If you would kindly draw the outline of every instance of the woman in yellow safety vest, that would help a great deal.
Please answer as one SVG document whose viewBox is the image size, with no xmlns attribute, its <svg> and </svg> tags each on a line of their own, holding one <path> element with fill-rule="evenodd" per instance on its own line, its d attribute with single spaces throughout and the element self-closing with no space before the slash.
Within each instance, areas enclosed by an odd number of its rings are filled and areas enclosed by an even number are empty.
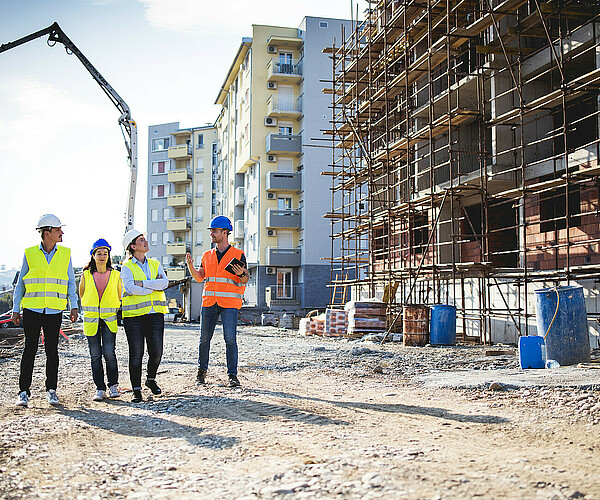
<svg viewBox="0 0 600 500">
<path fill-rule="evenodd" d="M 122 294 L 120 273 L 112 267 L 110 253 L 111 247 L 106 240 L 101 238 L 94 243 L 90 252 L 91 260 L 84 269 L 82 278 L 79 287 L 79 291 L 84 319 L 84 333 L 87 338 L 91 358 L 92 374 L 96 389 L 96 394 L 93 398 L 94 401 L 102 401 L 106 396 L 107 387 L 105 381 L 102 360 L 103 355 L 106 365 L 109 394 L 111 398 L 119 397 L 118 378 L 118 370 L 115 347 L 117 328 L 117 314 L 120 304 Z"/>
<path fill-rule="evenodd" d="M 121 270 L 124 292 L 122 304 L 123 322 L 129 346 L 129 370 L 133 393 L 132 402 L 137 403 L 143 401 L 141 384 L 142 362 L 144 351 L 144 339 L 148 350 L 147 376 L 145 384 L 155 396 L 162 392 L 155 379 L 163 352 L 164 314 L 168 312 L 167 303 L 164 291 L 167 287 L 169 282 L 159 261 L 152 258 L 145 258 L 149 249 L 147 240 L 140 231 L 132 229 L 123 236 L 123 246 L 128 252 L 131 258 L 124 262 Z"/>
</svg>

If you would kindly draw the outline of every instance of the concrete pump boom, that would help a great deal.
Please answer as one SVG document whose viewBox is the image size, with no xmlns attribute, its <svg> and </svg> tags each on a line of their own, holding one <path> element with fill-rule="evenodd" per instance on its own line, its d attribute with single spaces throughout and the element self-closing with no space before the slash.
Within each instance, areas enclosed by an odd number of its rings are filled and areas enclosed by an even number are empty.
<svg viewBox="0 0 600 500">
<path fill-rule="evenodd" d="M 1 53 L 35 39 L 48 35 L 47 44 L 52 47 L 57 43 L 63 44 L 67 52 L 75 55 L 85 67 L 112 102 L 121 114 L 118 121 L 122 131 L 127 152 L 130 171 L 130 182 L 125 216 L 126 220 L 125 232 L 133 227 L 133 221 L 135 201 L 135 195 L 137 176 L 137 127 L 135 122 L 131 117 L 130 109 L 126 103 L 68 37 L 62 30 L 56 21 L 51 26 L 14 41 L 0 45 L 0 53 Z"/>
</svg>

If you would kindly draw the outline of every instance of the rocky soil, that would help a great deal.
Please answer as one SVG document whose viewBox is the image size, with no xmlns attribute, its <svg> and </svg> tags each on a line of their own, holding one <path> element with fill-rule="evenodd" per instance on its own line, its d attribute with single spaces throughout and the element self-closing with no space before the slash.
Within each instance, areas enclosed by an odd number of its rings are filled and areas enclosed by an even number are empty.
<svg viewBox="0 0 600 500">
<path fill-rule="evenodd" d="M 4 381 L 0 398 L 0 498 L 240 498 L 388 498 L 429 499 L 462 498 L 515 499 L 600 498 L 600 369 L 559 368 L 543 383 L 531 383 L 519 368 L 516 355 L 486 356 L 484 347 L 469 346 L 416 348 L 301 336 L 295 332 L 269 327 L 239 327 L 241 388 L 227 388 L 222 335 L 216 331 L 206 386 L 195 385 L 198 327 L 169 325 L 165 334 L 165 353 L 157 381 L 165 393 L 153 397 L 147 390 L 142 404 L 130 403 L 131 393 L 125 392 L 117 399 L 94 402 L 86 339 L 76 335 L 60 343 L 59 406 L 50 408 L 44 397 L 44 355 L 39 350 L 29 408 L 14 407 L 18 386 L 18 357 L 0 358 L 0 380 Z M 128 387 L 126 338 L 120 330 L 117 345 L 122 389 Z M 524 383 L 513 383 L 520 372 Z M 566 376 L 574 371 L 578 382 Z M 462 383 L 451 382 L 459 374 Z"/>
</svg>

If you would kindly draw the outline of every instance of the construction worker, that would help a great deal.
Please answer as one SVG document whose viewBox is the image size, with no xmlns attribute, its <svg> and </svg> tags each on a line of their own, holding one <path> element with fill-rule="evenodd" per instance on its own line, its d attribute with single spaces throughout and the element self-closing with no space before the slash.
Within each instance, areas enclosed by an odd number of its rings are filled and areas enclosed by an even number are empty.
<svg viewBox="0 0 600 500">
<path fill-rule="evenodd" d="M 84 320 L 84 333 L 87 338 L 91 359 L 92 374 L 96 389 L 93 401 L 102 401 L 106 396 L 107 385 L 105 381 L 102 357 L 104 356 L 108 381 L 109 397 L 114 398 L 119 396 L 118 379 L 118 368 L 115 350 L 117 327 L 117 313 L 120 306 L 122 292 L 120 275 L 119 271 L 113 269 L 110 255 L 111 247 L 105 239 L 101 238 L 92 244 L 90 262 L 84 267 L 83 274 L 79 287 L 79 292 Z"/>
<path fill-rule="evenodd" d="M 132 402 L 137 403 L 143 401 L 141 384 L 142 362 L 145 338 L 148 351 L 147 376 L 145 384 L 155 396 L 162 392 L 155 379 L 163 353 L 164 317 L 168 310 L 164 289 L 168 288 L 168 280 L 161 265 L 158 260 L 145 257 L 149 249 L 144 234 L 132 228 L 123 236 L 123 247 L 129 252 L 130 258 L 124 262 L 121 271 L 124 292 L 122 302 L 122 316 L 129 347 L 129 369 L 133 392 Z"/>
<path fill-rule="evenodd" d="M 15 405 L 28 407 L 35 357 L 37 352 L 40 332 L 43 328 L 46 359 L 46 379 L 45 383 L 48 403 L 52 405 L 60 404 L 56 393 L 59 361 L 58 354 L 58 342 L 63 310 L 67 309 L 67 299 L 70 305 L 70 321 L 75 322 L 78 317 L 76 283 L 72 265 L 70 249 L 56 244 L 63 240 L 62 222 L 55 215 L 46 214 L 39 219 L 36 228 L 40 234 L 42 240 L 40 244 L 26 249 L 19 277 L 14 291 L 12 321 L 18 326 L 22 319 L 25 338 L 25 346 L 20 364 L 19 394 Z M 22 317 L 19 311 L 23 308 Z"/>
<path fill-rule="evenodd" d="M 230 220 L 224 216 L 218 216 L 213 218 L 209 226 L 211 240 L 216 246 L 203 254 L 200 267 L 195 270 L 190 253 L 186 254 L 186 259 L 189 271 L 194 279 L 199 282 L 204 281 L 201 315 L 201 335 L 199 343 L 199 350 L 197 382 L 201 384 L 205 384 L 205 376 L 208 368 L 210 344 L 218 318 L 221 317 L 226 348 L 227 371 L 230 387 L 238 387 L 240 383 L 237 377 L 238 349 L 236 340 L 238 312 L 241 307 L 245 286 L 249 279 L 246 269 L 246 259 L 242 251 L 231 246 L 228 241 L 229 234 L 233 228 Z M 225 269 L 235 257 L 240 263 L 230 265 L 231 273 Z"/>
</svg>

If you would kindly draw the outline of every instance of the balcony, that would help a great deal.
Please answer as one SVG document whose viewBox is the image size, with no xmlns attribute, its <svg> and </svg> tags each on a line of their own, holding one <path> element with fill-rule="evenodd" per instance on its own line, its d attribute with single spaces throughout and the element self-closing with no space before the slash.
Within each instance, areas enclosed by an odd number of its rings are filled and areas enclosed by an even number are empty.
<svg viewBox="0 0 600 500">
<path fill-rule="evenodd" d="M 176 281 L 180 280 L 185 279 L 186 275 L 186 269 L 184 268 L 169 268 L 165 269 L 167 276 L 167 278 L 171 281 Z"/>
<path fill-rule="evenodd" d="M 269 171 L 266 176 L 266 185 L 265 189 L 268 191 L 301 191 L 301 173 L 293 172 L 287 172 Z"/>
<path fill-rule="evenodd" d="M 180 242 L 176 243 L 167 243 L 166 253 L 172 255 L 184 255 L 189 252 L 190 252 L 191 248 L 189 242 Z"/>
<path fill-rule="evenodd" d="M 183 144 L 175 146 L 169 147 L 168 152 L 168 159 L 186 159 L 192 157 L 192 145 L 188 143 L 189 144 Z"/>
<path fill-rule="evenodd" d="M 245 226 L 245 222 L 242 218 L 241 220 L 236 220 L 234 223 L 234 239 L 239 240 L 243 240 L 244 238 Z"/>
<path fill-rule="evenodd" d="M 240 186 L 235 189 L 235 206 L 243 206 L 244 204 L 244 186 Z"/>
<path fill-rule="evenodd" d="M 191 219 L 184 217 L 182 218 L 172 218 L 167 220 L 167 230 L 178 231 L 186 231 L 191 229 Z"/>
<path fill-rule="evenodd" d="M 298 97 L 291 94 L 272 94 L 267 100 L 267 116 L 271 117 L 292 118 L 296 118 L 301 115 L 298 103 Z"/>
<path fill-rule="evenodd" d="M 298 155 L 301 153 L 301 135 L 279 134 L 272 133 L 267 135 L 266 140 L 266 154 L 283 154 L 292 153 Z"/>
<path fill-rule="evenodd" d="M 192 195 L 188 193 L 178 193 L 176 194 L 170 194 L 167 198 L 167 206 L 172 207 L 189 207 L 192 203 Z"/>
<path fill-rule="evenodd" d="M 172 170 L 168 172 L 168 182 L 175 183 L 184 183 L 191 182 L 192 178 L 192 171 L 185 168 L 181 168 L 183 169 Z"/>
<path fill-rule="evenodd" d="M 301 78 L 301 73 L 299 64 L 297 59 L 281 59 L 277 57 L 271 59 L 267 64 L 267 81 L 278 82 L 290 82 L 294 83 L 299 81 Z"/>
<path fill-rule="evenodd" d="M 277 229 L 278 228 L 300 228 L 300 216 L 301 212 L 296 210 L 281 210 L 270 208 L 266 210 L 265 227 Z"/>
<path fill-rule="evenodd" d="M 301 263 L 301 250 L 296 248 L 288 248 L 266 247 L 265 252 L 266 266 L 299 266 Z"/>
</svg>

